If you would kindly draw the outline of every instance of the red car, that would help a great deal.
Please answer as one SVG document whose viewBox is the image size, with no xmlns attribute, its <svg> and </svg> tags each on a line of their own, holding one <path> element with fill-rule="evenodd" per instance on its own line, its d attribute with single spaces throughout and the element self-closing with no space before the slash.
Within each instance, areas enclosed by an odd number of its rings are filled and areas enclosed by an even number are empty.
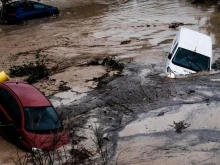
<svg viewBox="0 0 220 165">
<path fill-rule="evenodd" d="M 69 142 L 69 137 L 66 131 L 64 131 L 63 126 L 53 106 L 50 102 L 41 92 L 31 85 L 23 82 L 13 82 L 7 81 L 0 84 L 0 131 L 6 139 L 11 141 L 20 147 L 29 150 L 36 149 L 49 150 L 53 150 Z"/>
</svg>

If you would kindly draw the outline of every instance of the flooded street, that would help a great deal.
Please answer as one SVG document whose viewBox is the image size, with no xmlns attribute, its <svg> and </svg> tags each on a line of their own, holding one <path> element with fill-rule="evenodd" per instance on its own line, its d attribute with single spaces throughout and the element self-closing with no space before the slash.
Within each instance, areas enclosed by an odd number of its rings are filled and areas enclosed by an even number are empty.
<svg viewBox="0 0 220 165">
<path fill-rule="evenodd" d="M 88 120 L 92 118 L 103 125 L 103 133 L 107 134 L 110 141 L 107 145 L 111 150 L 109 154 L 110 164 L 146 164 L 146 161 L 150 164 L 219 164 L 219 128 L 218 123 L 220 115 L 217 111 L 220 98 L 218 81 L 219 73 L 215 72 L 211 75 L 201 74 L 180 79 L 167 79 L 165 73 L 165 63 L 172 40 L 179 29 L 169 28 L 169 24 L 175 21 L 184 23 L 184 27 L 192 29 L 210 35 L 213 40 L 213 63 L 220 57 L 220 33 L 219 29 L 220 23 L 219 8 L 211 3 L 192 5 L 188 0 L 137 0 L 93 1 L 49 0 L 40 1 L 58 7 L 61 12 L 60 16 L 27 21 L 21 25 L 0 25 L 0 50 L 1 54 L 0 63 L 0 70 L 4 70 L 9 74 L 9 68 L 15 65 L 22 65 L 36 60 L 36 55 L 44 59 L 48 68 L 52 71 L 48 79 L 44 79 L 34 84 L 38 88 L 47 95 L 55 106 L 64 105 L 66 115 L 76 115 L 81 114 L 82 119 Z M 114 56 L 126 65 L 121 75 L 114 77 L 114 72 L 108 72 L 106 66 L 88 66 L 87 61 L 96 58 L 103 59 L 110 56 Z M 13 162 L 9 159 L 16 157 L 16 152 L 12 156 L 6 151 L 17 150 L 1 139 L 0 144 L 0 164 L 9 164 Z M 192 125 L 181 134 L 176 134 L 172 126 L 174 121 L 178 121 L 184 120 Z M 71 90 L 59 93 L 59 85 L 66 81 Z M 95 89 L 99 83 L 93 79 L 102 76 L 108 74 L 99 87 Z M 160 112 L 164 112 L 164 116 L 157 116 Z M 123 41 L 130 41 L 126 44 L 122 44 Z M 25 78 L 13 78 L 20 80 Z M 208 108 L 209 113 L 205 113 Z"/>
</svg>

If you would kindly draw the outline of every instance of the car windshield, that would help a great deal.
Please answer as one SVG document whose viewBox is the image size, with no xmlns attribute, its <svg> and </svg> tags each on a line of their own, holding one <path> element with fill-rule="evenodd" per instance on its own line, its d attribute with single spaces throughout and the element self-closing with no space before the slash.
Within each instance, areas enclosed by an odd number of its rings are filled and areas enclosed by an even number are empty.
<svg viewBox="0 0 220 165">
<path fill-rule="evenodd" d="M 47 132 L 49 133 L 61 129 L 61 124 L 59 119 L 53 107 L 51 106 L 47 107 L 26 107 L 24 108 L 25 120 L 25 127 L 27 131 L 32 132 L 43 133 Z"/>
<path fill-rule="evenodd" d="M 172 61 L 175 64 L 183 67 L 197 72 L 198 71 L 205 71 L 210 69 L 210 58 L 206 56 L 200 54 L 183 48 L 178 48 L 178 49 Z"/>
</svg>

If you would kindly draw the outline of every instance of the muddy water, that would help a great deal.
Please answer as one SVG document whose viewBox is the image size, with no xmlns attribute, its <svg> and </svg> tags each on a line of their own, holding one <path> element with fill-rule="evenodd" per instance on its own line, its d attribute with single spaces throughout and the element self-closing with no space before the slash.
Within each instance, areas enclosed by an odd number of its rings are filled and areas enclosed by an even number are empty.
<svg viewBox="0 0 220 165">
<path fill-rule="evenodd" d="M 163 72 L 165 56 L 164 52 L 168 52 L 170 43 L 178 29 L 168 29 L 169 23 L 176 21 L 184 22 L 186 27 L 206 33 L 211 35 L 215 45 L 220 45 L 220 34 L 219 30 L 220 19 L 217 8 L 209 4 L 194 6 L 187 1 L 181 0 L 151 0 L 147 1 L 143 0 L 117 0 L 109 2 L 101 1 L 91 1 L 87 0 L 83 1 L 62 0 L 62 2 L 57 0 L 44 0 L 45 3 L 57 6 L 61 9 L 61 15 L 57 18 L 46 18 L 29 21 L 22 25 L 0 25 L 0 50 L 1 54 L 0 63 L 0 70 L 6 70 L 7 73 L 9 67 L 15 64 L 21 64 L 34 59 L 34 53 L 27 53 L 30 51 L 40 50 L 40 55 L 45 55 L 49 60 L 48 65 L 56 65 L 58 62 L 62 67 L 63 71 L 67 75 L 58 73 L 52 76 L 58 80 L 68 81 L 70 86 L 74 86 L 74 94 L 89 91 L 92 84 L 85 83 L 86 79 L 97 76 L 97 72 L 104 73 L 104 68 L 93 68 L 93 73 L 88 72 L 92 70 L 83 68 L 77 65 L 86 62 L 88 58 L 99 57 L 103 57 L 111 55 L 118 55 L 122 59 L 131 61 L 133 60 L 146 66 L 154 64 L 157 71 Z M 54 85 L 39 84 L 36 85 L 50 95 Z M 5 153 L 11 146 L 5 147 L 5 142 L 1 141 L 0 146 L 4 146 L 2 149 L 5 156 L 4 161 L 0 159 L 0 164 L 6 163 L 7 155 Z M 65 103 L 66 96 L 56 95 L 60 99 L 52 101 Z M 128 39 L 132 42 L 127 45 L 120 45 L 121 42 Z M 67 94 L 72 97 L 79 97 L 69 93 Z M 22 52 L 27 52 L 22 55 L 17 54 Z M 215 59 L 219 56 L 216 52 Z"/>
</svg>

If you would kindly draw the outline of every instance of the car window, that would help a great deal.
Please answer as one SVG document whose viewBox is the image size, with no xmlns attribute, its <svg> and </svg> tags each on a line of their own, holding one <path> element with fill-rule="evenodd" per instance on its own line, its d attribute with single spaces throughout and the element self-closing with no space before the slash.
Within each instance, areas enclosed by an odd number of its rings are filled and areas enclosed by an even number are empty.
<svg viewBox="0 0 220 165">
<path fill-rule="evenodd" d="M 21 115 L 19 106 L 15 99 L 11 97 L 9 101 L 9 104 L 8 109 L 6 109 L 7 112 L 14 121 L 20 126 L 21 122 Z"/>
<path fill-rule="evenodd" d="M 0 89 L 0 102 L 3 107 L 13 121 L 15 121 L 20 127 L 21 121 L 21 115 L 19 106 L 15 99 L 14 99 L 10 93 L 3 89 Z"/>
<path fill-rule="evenodd" d="M 36 3 L 33 4 L 35 9 L 38 10 L 47 8 L 45 6 L 45 5 L 40 4 Z"/>
<path fill-rule="evenodd" d="M 9 99 L 11 95 L 5 90 L 4 89 L 0 89 L 0 104 L 4 107 L 2 108 L 6 109 Z"/>
<path fill-rule="evenodd" d="M 23 6 L 22 10 L 23 8 L 23 11 L 29 11 L 34 10 L 34 8 L 32 4 L 28 3 L 23 3 L 22 8 Z"/>
</svg>

